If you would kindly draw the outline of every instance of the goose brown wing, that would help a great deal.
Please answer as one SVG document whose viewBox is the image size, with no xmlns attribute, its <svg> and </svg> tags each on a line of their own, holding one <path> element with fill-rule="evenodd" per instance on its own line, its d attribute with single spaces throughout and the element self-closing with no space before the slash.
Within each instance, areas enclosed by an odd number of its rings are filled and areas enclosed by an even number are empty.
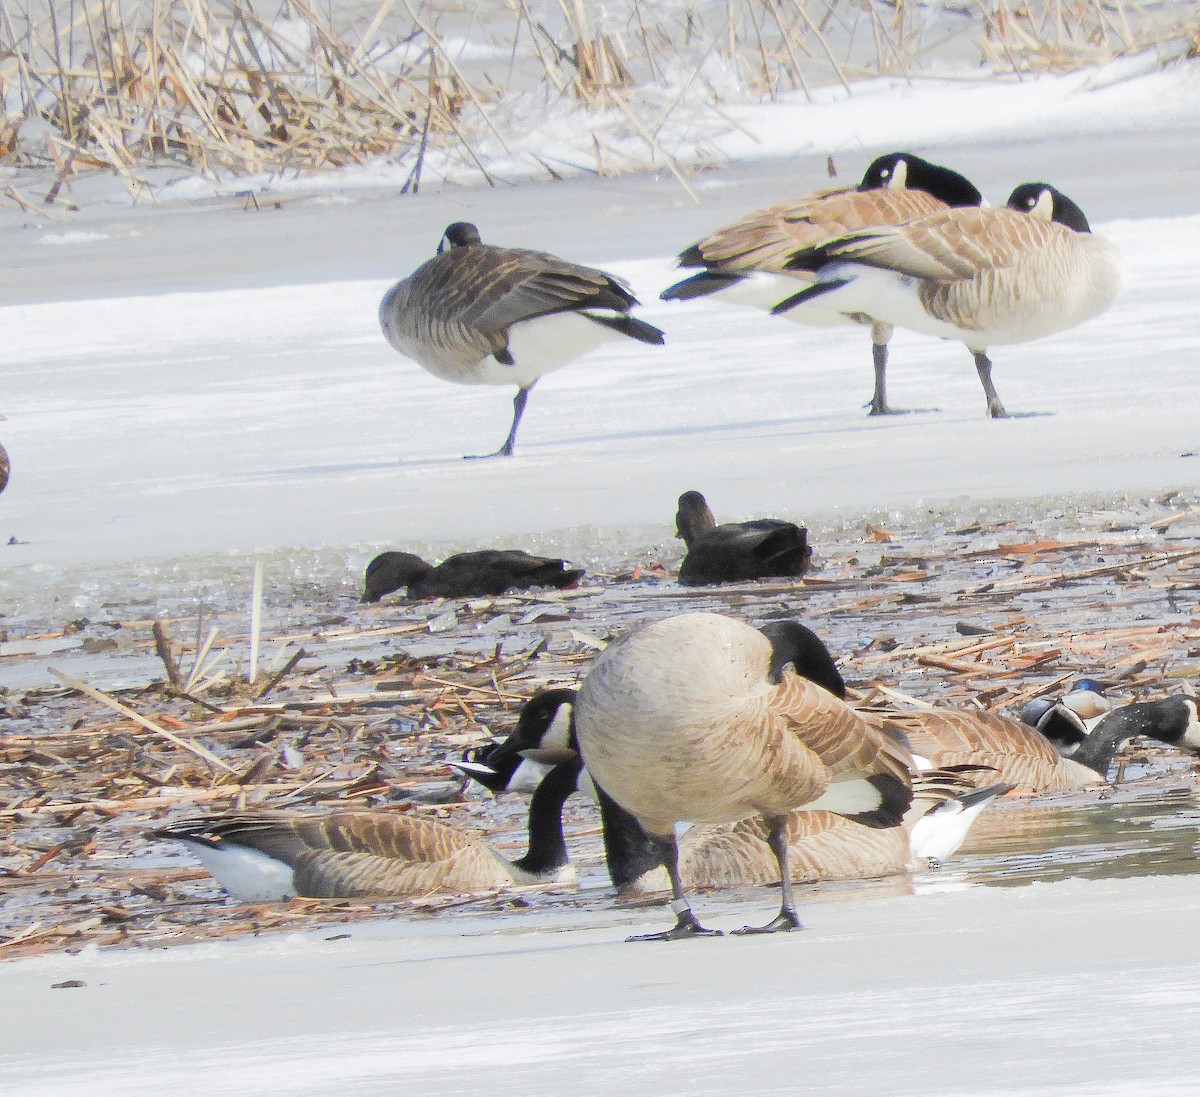
<svg viewBox="0 0 1200 1097">
<path fill-rule="evenodd" d="M 887 776 L 911 790 L 912 755 L 909 750 L 883 729 L 870 725 L 851 708 L 823 688 L 789 671 L 785 673 L 771 700 L 770 709 L 784 718 L 790 730 L 824 765 L 831 781 L 856 777 Z"/>
<path fill-rule="evenodd" d="M 793 272 L 786 265 L 796 249 L 818 247 L 854 232 L 873 226 L 900 224 L 945 208 L 944 203 L 923 191 L 902 189 L 861 191 L 841 188 L 814 194 L 799 200 L 780 204 L 750 214 L 716 231 L 681 256 L 682 266 L 708 266 L 733 271 Z"/>
<path fill-rule="evenodd" d="M 986 751 L 1021 756 L 1047 764 L 1054 764 L 1061 758 L 1054 747 L 1040 732 L 1020 721 L 995 714 L 980 712 L 976 713 L 947 710 L 919 712 L 888 716 L 887 722 L 904 730 L 915 753 L 932 757 L 944 752 Z"/>
<path fill-rule="evenodd" d="M 482 245 L 451 250 L 430 261 L 426 268 L 427 299 L 436 315 L 431 318 L 462 325 L 485 336 L 502 336 L 513 324 L 536 317 L 581 308 L 600 308 L 624 311 L 636 302 L 631 293 L 613 277 L 591 268 L 573 264 L 541 252 Z"/>
<path fill-rule="evenodd" d="M 795 811 L 788 816 L 789 868 L 793 882 L 871 878 L 903 871 L 908 857 L 907 834 L 900 828 L 872 829 L 827 811 Z M 692 828 L 680 842 L 680 870 L 688 887 L 721 887 L 775 883 L 778 879 L 778 866 L 767 840 L 766 822 L 758 816 L 732 824 Z"/>
<path fill-rule="evenodd" d="M 897 227 L 849 235 L 828 246 L 826 256 L 881 267 L 917 278 L 942 282 L 971 279 L 1015 266 L 1025 256 L 1033 254 L 1070 231 L 1058 225 L 1009 209 L 956 208 L 941 211 Z"/>
<path fill-rule="evenodd" d="M 404 860 L 372 853 L 320 851 L 311 851 L 302 855 L 294 867 L 294 877 L 298 894 L 317 898 L 351 898 L 367 896 L 395 897 L 420 896 L 436 893 L 461 894 L 490 891 L 512 884 L 514 878 L 497 856 L 481 843 L 471 843 L 435 860 Z"/>
</svg>

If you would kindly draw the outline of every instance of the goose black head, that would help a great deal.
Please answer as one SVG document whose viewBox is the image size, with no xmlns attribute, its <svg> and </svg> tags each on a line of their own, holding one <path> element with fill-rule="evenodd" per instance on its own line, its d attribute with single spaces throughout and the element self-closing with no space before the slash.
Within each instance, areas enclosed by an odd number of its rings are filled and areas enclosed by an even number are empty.
<svg viewBox="0 0 1200 1097">
<path fill-rule="evenodd" d="M 493 791 L 532 792 L 549 767 L 579 757 L 572 720 L 575 690 L 562 688 L 539 691 L 523 707 L 516 726 L 508 736 L 468 752 L 461 763 L 450 763 L 469 777 Z"/>
<path fill-rule="evenodd" d="M 481 238 L 478 228 L 472 223 L 466 222 L 453 222 L 445 229 L 437 250 L 439 255 L 448 248 L 452 248 L 481 244 Z"/>
<path fill-rule="evenodd" d="M 678 498 L 676 521 L 676 536 L 689 545 L 694 539 L 717 525 L 715 518 L 703 495 L 697 491 L 687 491 Z"/>
<path fill-rule="evenodd" d="M 1054 221 L 1079 233 L 1090 233 L 1090 224 L 1080 207 L 1056 188 L 1044 182 L 1033 182 L 1020 185 L 1013 190 L 1006 204 L 1008 208 L 1021 211 L 1044 220 Z"/>
<path fill-rule="evenodd" d="M 860 191 L 880 189 L 900 189 L 921 190 L 953 207 L 979 206 L 984 199 L 978 189 L 959 173 L 910 153 L 894 152 L 877 158 L 868 168 L 859 186 Z"/>
<path fill-rule="evenodd" d="M 771 641 L 772 655 L 768 671 L 768 680 L 773 683 L 780 683 L 784 666 L 791 664 L 799 676 L 804 677 L 843 700 L 847 697 L 845 684 L 827 647 L 810 629 L 795 621 L 777 621 L 762 625 L 759 630 Z"/>
<path fill-rule="evenodd" d="M 423 577 L 433 570 L 432 566 L 415 554 L 405 552 L 387 551 L 376 556 L 367 566 L 364 576 L 364 592 L 360 602 L 369 603 L 378 602 L 382 597 Z"/>
</svg>

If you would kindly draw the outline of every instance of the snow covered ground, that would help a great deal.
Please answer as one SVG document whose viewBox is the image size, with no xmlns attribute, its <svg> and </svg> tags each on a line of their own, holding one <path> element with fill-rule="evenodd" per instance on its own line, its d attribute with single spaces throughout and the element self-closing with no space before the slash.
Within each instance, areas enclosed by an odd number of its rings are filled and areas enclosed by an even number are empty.
<svg viewBox="0 0 1200 1097">
<path fill-rule="evenodd" d="M 290 189 L 252 211 L 233 198 L 131 208 L 92 182 L 77 185 L 78 214 L 0 210 L 0 433 L 14 468 L 0 511 L 0 593 L 16 601 L 54 586 L 69 598 L 92 578 L 114 602 L 144 591 L 144 574 L 184 598 L 241 555 L 266 554 L 281 568 L 298 552 L 321 581 L 351 585 L 378 545 L 432 550 L 519 542 L 594 559 L 669 544 L 676 495 L 701 488 L 723 518 L 767 513 L 833 525 L 900 511 L 912 522 L 984 505 L 1034 510 L 1092 494 L 1114 498 L 1196 488 L 1200 475 L 1196 388 L 1200 154 L 1195 111 L 1140 128 L 1151 99 L 1167 110 L 1167 95 L 1130 80 L 1127 94 L 1089 101 L 1087 133 L 1041 132 L 1038 97 L 1023 100 L 1024 123 L 946 98 L 973 134 L 914 126 L 894 141 L 875 131 L 833 150 L 842 179 L 855 179 L 883 140 L 960 168 L 997 203 L 1021 180 L 1047 179 L 1075 198 L 1126 256 L 1129 289 L 1110 313 L 1070 333 L 995 353 L 997 387 L 1011 411 L 1039 414 L 992 423 L 964 348 L 900 334 L 893 344 L 892 403 L 924 412 L 869 421 L 869 341 L 858 330 L 815 330 L 715 305 L 658 303 L 676 251 L 745 210 L 825 184 L 826 148 L 812 149 L 779 113 L 767 157 L 696 176 L 697 206 L 669 175 L 423 193 L 416 198 L 325 184 L 317 195 Z M 173 950 L 47 958 L 8 965 L 0 1070 L 5 1092 L 22 1095 L 190 1093 L 703 1093 L 1168 1095 L 1193 1093 L 1200 954 L 1188 926 L 1200 903 L 1200 876 L 1076 883 L 813 905 L 805 935 L 639 947 L 621 942 L 629 930 L 661 923 L 661 910 L 549 921 L 487 916 L 361 929 L 345 940 L 308 937 Z M 514 460 L 464 463 L 460 455 L 494 448 L 508 427 L 510 392 L 442 384 L 389 350 L 374 319 L 381 292 L 430 254 L 448 220 L 474 219 L 490 241 L 546 248 L 627 276 L 668 338 L 666 347 L 612 346 L 546 379 L 533 394 Z M 702 904 L 723 929 L 757 916 L 725 899 Z"/>
</svg>

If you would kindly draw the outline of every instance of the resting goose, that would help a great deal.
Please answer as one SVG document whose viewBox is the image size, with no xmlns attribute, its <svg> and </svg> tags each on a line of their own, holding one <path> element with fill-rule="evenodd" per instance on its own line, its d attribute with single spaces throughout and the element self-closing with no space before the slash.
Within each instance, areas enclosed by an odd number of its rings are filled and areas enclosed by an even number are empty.
<svg viewBox="0 0 1200 1097">
<path fill-rule="evenodd" d="M 279 811 L 230 812 L 194 819 L 152 832 L 153 837 L 181 840 L 230 894 L 244 902 L 276 901 L 298 895 L 317 898 L 397 897 L 486 892 L 513 885 L 574 879 L 562 833 L 561 811 L 566 798 L 578 787 L 579 763 L 571 761 L 553 769 L 540 784 L 530 804 L 528 853 L 511 863 L 477 837 L 428 818 L 377 811 L 301 814 Z"/>
<path fill-rule="evenodd" d="M 943 862 L 958 849 L 978 814 L 997 797 L 1013 788 L 1003 782 L 979 788 L 963 788 L 964 781 L 950 781 L 950 771 L 938 770 L 913 777 L 914 802 L 900 827 L 871 828 L 826 810 L 793 811 L 787 819 L 788 869 L 793 883 L 880 878 Z M 686 889 L 774 884 L 779 878 L 779 867 L 770 846 L 768 830 L 760 817 L 734 823 L 692 827 L 678 840 L 680 877 Z M 619 895 L 627 898 L 666 889 L 670 881 L 655 857 L 656 849 L 632 815 L 614 804 L 602 814 L 609 871 Z"/>
<path fill-rule="evenodd" d="M 543 252 L 485 245 L 475 225 L 459 221 L 446 227 L 437 255 L 389 290 L 380 306 L 380 326 L 393 347 L 440 379 L 462 384 L 516 384 L 512 425 L 504 443 L 492 456 L 511 456 L 529 392 L 541 376 L 610 341 L 628 337 L 644 343 L 663 344 L 662 331 L 628 314 L 637 301 L 626 285 L 605 272 L 568 262 Z"/>
<path fill-rule="evenodd" d="M 877 158 L 868 168 L 859 186 L 827 189 L 752 213 L 718 230 L 680 254 L 679 265 L 685 268 L 703 268 L 700 272 L 668 288 L 660 296 L 665 300 L 685 300 L 712 295 L 717 300 L 771 310 L 804 284 L 812 283 L 813 274 L 788 266 L 796 249 L 817 247 L 855 231 L 873 226 L 901 224 L 950 207 L 979 206 L 983 196 L 960 174 L 910 153 L 896 152 Z M 817 302 L 787 311 L 788 319 L 801 323 L 822 326 L 856 321 L 871 325 L 875 387 L 870 406 L 870 415 L 891 414 L 886 397 L 886 368 L 892 325 L 846 314 Z"/>
<path fill-rule="evenodd" d="M 687 585 L 714 584 L 769 577 L 800 577 L 809 570 L 812 553 L 807 538 L 807 529 L 787 521 L 768 519 L 718 524 L 703 495 L 696 491 L 688 491 L 679 497 L 676 518 L 677 536 L 685 542 L 688 550 L 680 568 L 679 581 Z"/>
<path fill-rule="evenodd" d="M 818 301 L 827 308 L 932 335 L 963 341 L 972 353 L 992 418 L 1008 417 L 992 381 L 989 346 L 1027 342 L 1072 328 L 1110 308 L 1122 288 L 1124 275 L 1119 253 L 1111 243 L 1092 234 L 1086 217 L 1075 203 L 1047 183 L 1026 183 L 1013 190 L 1004 209 L 948 209 L 898 226 L 866 229 L 817 246 L 798 249 L 787 265 L 801 272 L 816 272 L 816 282 L 774 307 L 777 314 Z"/>
<path fill-rule="evenodd" d="M 671 879 L 676 926 L 647 940 L 713 934 L 698 924 L 685 895 L 675 834 L 676 822 L 723 823 L 763 815 L 783 891 L 779 915 L 769 924 L 742 932 L 772 932 L 799 928 L 788 864 L 788 817 L 794 810 L 829 810 L 874 827 L 898 826 L 912 800 L 909 751 L 886 732 L 871 726 L 832 693 L 796 673 L 786 631 L 769 638 L 748 624 L 713 613 L 693 613 L 663 619 L 629 632 L 599 654 L 580 689 L 575 709 L 577 735 L 585 766 L 596 784 L 633 816 L 656 844 L 659 859 Z"/>
<path fill-rule="evenodd" d="M 389 551 L 377 555 L 367 566 L 364 577 L 364 591 L 360 601 L 366 603 L 378 602 L 384 596 L 403 587 L 411 599 L 434 597 L 449 598 L 495 596 L 510 590 L 522 590 L 540 586 L 549 586 L 561 589 L 574 587 L 585 573 L 583 569 L 568 569 L 565 560 L 536 556 L 521 550 L 481 550 L 453 555 L 435 567 L 413 553 Z"/>
<path fill-rule="evenodd" d="M 1097 787 L 1107 783 L 1107 775 L 1117 751 L 1132 735 L 1142 735 L 1179 748 L 1200 754 L 1200 722 L 1197 699 L 1188 696 L 1126 705 L 1100 717 L 1080 743 L 1061 742 L 1071 752 L 1070 757 L 1061 756 L 1055 742 L 1024 722 L 989 713 L 942 710 L 887 716 L 887 723 L 905 731 L 914 752 L 938 767 L 967 764 L 988 766 L 995 771 L 986 778 L 1010 782 L 1023 794 Z"/>
</svg>

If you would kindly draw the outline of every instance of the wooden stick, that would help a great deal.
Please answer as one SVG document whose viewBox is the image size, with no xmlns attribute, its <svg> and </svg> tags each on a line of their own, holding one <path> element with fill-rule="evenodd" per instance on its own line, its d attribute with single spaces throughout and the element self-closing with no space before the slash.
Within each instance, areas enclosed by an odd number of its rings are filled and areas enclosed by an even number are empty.
<svg viewBox="0 0 1200 1097">
<path fill-rule="evenodd" d="M 101 691 L 52 667 L 47 667 L 47 671 L 66 686 L 102 703 L 132 720 L 139 725 L 197 756 L 212 766 L 230 773 L 236 772 L 235 768 L 231 766 L 202 746 L 176 735 L 105 694 Z"/>
</svg>

